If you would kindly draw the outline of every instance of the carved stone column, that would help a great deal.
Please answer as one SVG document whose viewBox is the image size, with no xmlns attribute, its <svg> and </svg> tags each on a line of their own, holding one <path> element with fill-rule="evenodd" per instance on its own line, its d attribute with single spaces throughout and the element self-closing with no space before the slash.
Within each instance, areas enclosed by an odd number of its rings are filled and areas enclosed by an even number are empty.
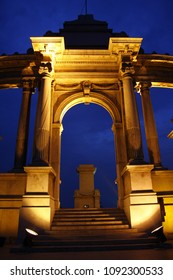
<svg viewBox="0 0 173 280">
<path fill-rule="evenodd" d="M 130 164 L 139 164 L 143 162 L 143 158 L 142 141 L 138 113 L 136 101 L 134 93 L 133 83 L 133 79 L 132 75 L 134 74 L 134 71 L 132 66 L 130 62 L 127 63 L 125 62 L 122 63 L 121 73 L 123 85 L 124 101 L 125 124 L 126 128 L 127 153 L 128 160 Z"/>
<path fill-rule="evenodd" d="M 154 164 L 155 167 L 161 167 L 160 151 L 159 147 L 158 138 L 154 116 L 151 100 L 150 96 L 150 92 L 149 87 L 150 89 L 151 83 L 149 82 L 143 82 L 139 84 L 139 89 L 141 94 L 142 100 L 142 106 L 144 119 L 146 138 L 147 142 L 148 150 L 150 161 L 150 163 Z"/>
<path fill-rule="evenodd" d="M 23 168 L 26 164 L 27 150 L 28 139 L 29 125 L 30 113 L 30 109 L 31 97 L 33 89 L 33 80 L 23 78 L 22 85 L 23 83 L 23 91 L 21 107 L 19 120 L 17 137 L 16 144 L 14 167 L 15 170 L 23 170 Z"/>
<path fill-rule="evenodd" d="M 63 130 L 63 125 L 60 123 L 53 123 L 52 128 L 51 147 L 51 165 L 55 171 L 56 173 L 56 177 L 54 187 L 54 191 L 55 209 L 60 208 L 60 186 L 61 182 L 60 175 L 60 169 L 61 151 L 61 137 Z"/>
<path fill-rule="evenodd" d="M 49 155 L 50 137 L 50 133 L 51 111 L 51 88 L 52 78 L 51 73 L 52 69 L 51 67 L 51 63 L 42 63 L 39 70 L 39 74 L 41 75 L 40 85 L 40 89 L 38 99 L 36 118 L 35 129 L 34 149 L 33 160 L 33 164 L 40 166 L 49 165 Z"/>
</svg>

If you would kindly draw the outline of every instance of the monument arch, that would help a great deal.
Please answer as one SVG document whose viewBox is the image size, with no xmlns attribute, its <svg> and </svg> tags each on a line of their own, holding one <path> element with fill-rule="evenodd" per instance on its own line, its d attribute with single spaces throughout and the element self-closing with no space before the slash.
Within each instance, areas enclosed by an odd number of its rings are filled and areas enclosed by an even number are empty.
<svg viewBox="0 0 173 280">
<path fill-rule="evenodd" d="M 63 128 L 62 136 L 61 155 L 61 159 L 65 162 L 64 152 L 66 156 L 66 161 L 72 162 L 73 167 L 71 170 L 68 162 L 68 170 L 70 171 L 73 170 L 72 180 L 68 180 L 61 175 L 69 171 L 65 172 L 65 165 L 61 163 L 60 171 L 62 184 L 60 185 L 61 193 L 64 192 L 63 188 L 68 188 L 67 184 L 70 185 L 76 189 L 78 186 L 78 176 L 75 171 L 79 164 L 79 162 L 87 164 L 90 163 L 95 164 L 97 170 L 95 176 L 95 187 L 99 186 L 101 193 L 101 201 L 105 201 L 106 205 L 111 205 L 111 207 L 116 207 L 117 203 L 117 198 L 112 192 L 110 188 L 115 189 L 116 185 L 115 183 L 116 175 L 115 152 L 114 154 L 115 146 L 114 139 L 114 135 L 112 131 L 112 119 L 108 111 L 100 105 L 96 104 L 96 102 L 91 102 L 90 105 L 86 105 L 85 106 L 83 102 L 77 105 L 75 105 L 69 109 L 73 112 L 67 117 L 68 121 L 72 124 L 72 128 L 67 124 L 64 128 L 64 119 L 62 120 Z M 78 122 L 83 125 L 92 126 L 92 135 L 97 137 L 98 125 L 99 127 L 99 131 L 106 129 L 109 129 L 109 133 L 111 138 L 111 155 L 105 141 L 97 142 L 94 136 L 93 142 L 89 141 L 90 145 L 85 139 L 87 135 L 87 131 L 84 127 L 81 132 L 83 134 L 79 136 L 79 131 L 77 127 Z M 73 147 L 73 140 L 77 141 L 80 146 L 79 151 L 80 152 L 76 151 L 77 156 L 81 160 L 73 160 L 74 154 L 72 151 L 73 149 L 78 150 L 77 146 Z M 110 203 L 106 202 L 104 198 L 105 188 L 108 189 L 108 193 L 110 193 Z M 108 154 L 111 161 L 110 166 L 111 171 L 112 169 L 112 174 L 109 173 L 106 167 L 106 163 L 108 160 Z M 105 172 L 105 176 L 110 176 L 111 182 L 107 183 L 103 175 L 104 173 L 104 165 L 106 169 Z M 109 116 L 109 124 L 103 124 L 107 119 Z M 69 155 L 65 150 L 68 144 Z M 67 137 L 68 133 L 69 129 L 71 132 L 68 139 Z M 100 157 L 98 154 L 98 149 L 100 149 Z M 103 176 L 103 180 L 99 179 L 101 175 Z M 113 203 L 112 195 L 113 195 L 115 199 Z M 89 116 L 91 112 L 93 119 Z M 94 154 L 90 153 L 90 148 Z M 74 138 L 71 143 L 71 137 Z M 66 138 L 66 147 L 65 142 L 63 142 Z M 102 207 L 106 207 L 102 204 L 101 202 Z M 78 117 L 76 120 L 76 113 Z M 65 179 L 66 184 L 63 183 Z M 65 113 L 68 114 L 69 110 Z M 93 103 L 96 106 L 92 106 Z M 98 157 L 100 158 L 98 163 Z M 74 161 L 77 163 L 74 165 Z M 65 201 L 65 194 L 64 196 L 63 196 Z M 105 197 L 109 197 L 106 194 Z M 75 121 L 75 124 L 72 123 Z M 75 180 L 76 177 L 77 183 Z M 71 148 L 70 150 L 69 145 Z"/>
<path fill-rule="evenodd" d="M 22 102 L 17 135 L 15 165 L 12 173 L 0 174 L 0 198 L 1 230 L 2 234 L 17 236 L 19 224 L 24 228 L 30 225 L 42 230 L 49 230 L 56 210 L 60 208 L 60 169 L 62 120 L 65 113 L 73 106 L 82 103 L 95 103 L 107 110 L 113 121 L 112 129 L 114 134 L 115 143 L 118 192 L 118 207 L 124 210 L 131 228 L 135 228 L 146 231 L 150 231 L 159 226 L 163 225 L 167 235 L 173 234 L 170 224 L 172 219 L 173 203 L 172 195 L 173 191 L 173 171 L 163 169 L 161 163 L 157 131 L 150 95 L 150 87 L 173 87 L 173 57 L 169 55 L 145 54 L 140 53 L 142 38 L 136 38 L 122 37 L 122 34 L 114 33 L 103 22 L 95 21 L 91 15 L 79 16 L 77 21 L 66 24 L 67 32 L 53 33 L 43 37 L 31 37 L 34 53 L 30 54 L 1 57 L 1 74 L 0 85 L 2 89 L 17 87 L 22 88 Z M 37 111 L 35 121 L 34 151 L 32 160 L 30 164 L 26 164 L 27 142 L 29 127 L 30 100 L 35 87 L 39 89 Z M 134 87 L 139 91 L 141 95 L 147 146 L 150 160 L 146 162 L 143 153 L 142 140 L 138 110 L 134 93 Z M 81 30 L 82 35 L 86 40 L 82 41 L 78 40 L 70 43 L 69 25 L 73 27 L 71 30 L 76 34 L 76 24 Z M 81 25 L 81 19 L 95 34 L 96 26 L 99 31 L 99 40 L 93 42 L 88 39 L 90 34 Z M 93 166 L 81 166 L 80 171 L 83 175 L 86 170 L 91 174 L 94 170 Z M 93 184 L 93 177 L 89 175 L 89 181 Z M 81 180 L 83 185 L 85 175 Z"/>
<path fill-rule="evenodd" d="M 79 92 L 71 95 L 67 97 L 61 102 L 60 102 L 59 106 L 55 103 L 54 107 L 57 107 L 54 111 L 54 116 L 53 131 L 57 123 L 60 127 L 62 132 L 62 121 L 63 117 L 68 110 L 72 107 L 78 104 L 82 103 L 86 104 L 93 103 L 98 105 L 104 108 L 108 112 L 112 119 L 112 129 L 114 136 L 115 147 L 115 151 L 114 155 L 116 159 L 116 167 L 115 165 L 117 176 L 116 181 L 119 181 L 121 176 L 120 171 L 122 167 L 120 167 L 120 160 L 122 166 L 122 160 L 124 160 L 124 167 L 126 163 L 125 161 L 127 157 L 125 147 L 125 137 L 123 132 L 123 128 L 121 112 L 121 105 L 117 103 L 115 98 L 114 102 L 102 92 L 97 93 L 91 91 L 87 97 L 84 96 L 84 92 Z M 52 139 L 52 143 L 58 142 L 60 147 L 61 137 L 60 133 L 53 133 Z M 58 162 L 54 162 L 50 165 L 54 166 L 54 168 L 57 174 L 60 174 L 60 157 Z M 54 144 L 52 144 L 51 147 L 53 155 L 53 159 L 55 156 Z M 119 201 L 122 201 L 121 192 L 119 190 Z M 121 184 L 119 182 L 119 188 L 122 188 Z M 121 160 L 121 155 L 125 158 Z M 119 142 L 121 144 L 119 147 Z"/>
</svg>

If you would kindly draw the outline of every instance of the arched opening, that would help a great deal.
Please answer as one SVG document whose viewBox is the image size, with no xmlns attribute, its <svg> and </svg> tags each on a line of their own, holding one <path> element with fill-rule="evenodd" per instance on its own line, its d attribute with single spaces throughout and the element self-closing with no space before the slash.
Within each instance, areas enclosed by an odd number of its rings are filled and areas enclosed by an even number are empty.
<svg viewBox="0 0 173 280">
<path fill-rule="evenodd" d="M 62 122 L 64 130 L 62 134 L 61 155 L 61 188 L 60 192 L 61 196 L 61 207 L 73 207 L 73 200 L 74 190 L 79 188 L 78 175 L 75 169 L 81 164 L 94 164 L 97 169 L 95 176 L 95 188 L 99 189 L 101 194 L 101 207 L 116 207 L 117 195 L 117 187 L 115 184 L 116 173 L 114 141 L 113 133 L 111 129 L 112 125 L 112 119 L 109 114 L 105 109 L 98 105 L 92 103 L 89 105 L 79 104 L 72 107 L 65 115 Z"/>
</svg>

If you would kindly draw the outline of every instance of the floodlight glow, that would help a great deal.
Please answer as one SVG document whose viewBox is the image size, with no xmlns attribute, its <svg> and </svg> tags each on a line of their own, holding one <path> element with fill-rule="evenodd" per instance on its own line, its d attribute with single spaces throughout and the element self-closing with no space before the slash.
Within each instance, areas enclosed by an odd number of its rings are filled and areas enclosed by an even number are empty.
<svg viewBox="0 0 173 280">
<path fill-rule="evenodd" d="M 26 228 L 26 230 L 25 228 L 26 232 L 32 235 L 33 235 L 37 236 L 38 234 L 38 233 L 30 229 Z"/>
<path fill-rule="evenodd" d="M 161 229 L 162 227 L 163 229 L 163 226 L 159 226 L 161 227 L 158 227 L 151 232 L 152 233 L 153 233 Z"/>
</svg>

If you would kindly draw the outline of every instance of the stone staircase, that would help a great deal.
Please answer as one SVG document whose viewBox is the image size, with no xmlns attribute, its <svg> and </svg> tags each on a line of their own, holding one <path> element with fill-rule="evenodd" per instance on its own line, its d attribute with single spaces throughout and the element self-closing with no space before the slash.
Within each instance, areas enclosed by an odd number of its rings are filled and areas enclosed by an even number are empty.
<svg viewBox="0 0 173 280">
<path fill-rule="evenodd" d="M 72 209 L 61 209 L 56 211 L 55 214 L 52 224 L 51 229 L 53 231 L 69 230 L 71 231 L 78 230 L 82 230 L 86 231 L 90 230 L 117 229 L 124 229 L 129 228 L 129 225 L 125 214 L 122 210 L 118 209 L 97 209 L 93 208 L 85 209 L 79 209 L 76 208 Z"/>
<path fill-rule="evenodd" d="M 108 208 L 109 209 L 102 208 L 98 209 L 94 208 L 90 208 L 86 209 L 82 208 L 83 209 L 60 209 L 56 211 L 54 217 L 50 231 L 46 231 L 41 235 L 35 236 L 32 241 L 32 252 L 43 252 L 76 251 L 92 251 L 115 250 L 151 249 L 159 246 L 159 240 L 152 236 L 152 237 L 143 232 L 139 232 L 135 229 L 131 229 L 129 225 L 125 214 L 123 210 Z"/>
</svg>

